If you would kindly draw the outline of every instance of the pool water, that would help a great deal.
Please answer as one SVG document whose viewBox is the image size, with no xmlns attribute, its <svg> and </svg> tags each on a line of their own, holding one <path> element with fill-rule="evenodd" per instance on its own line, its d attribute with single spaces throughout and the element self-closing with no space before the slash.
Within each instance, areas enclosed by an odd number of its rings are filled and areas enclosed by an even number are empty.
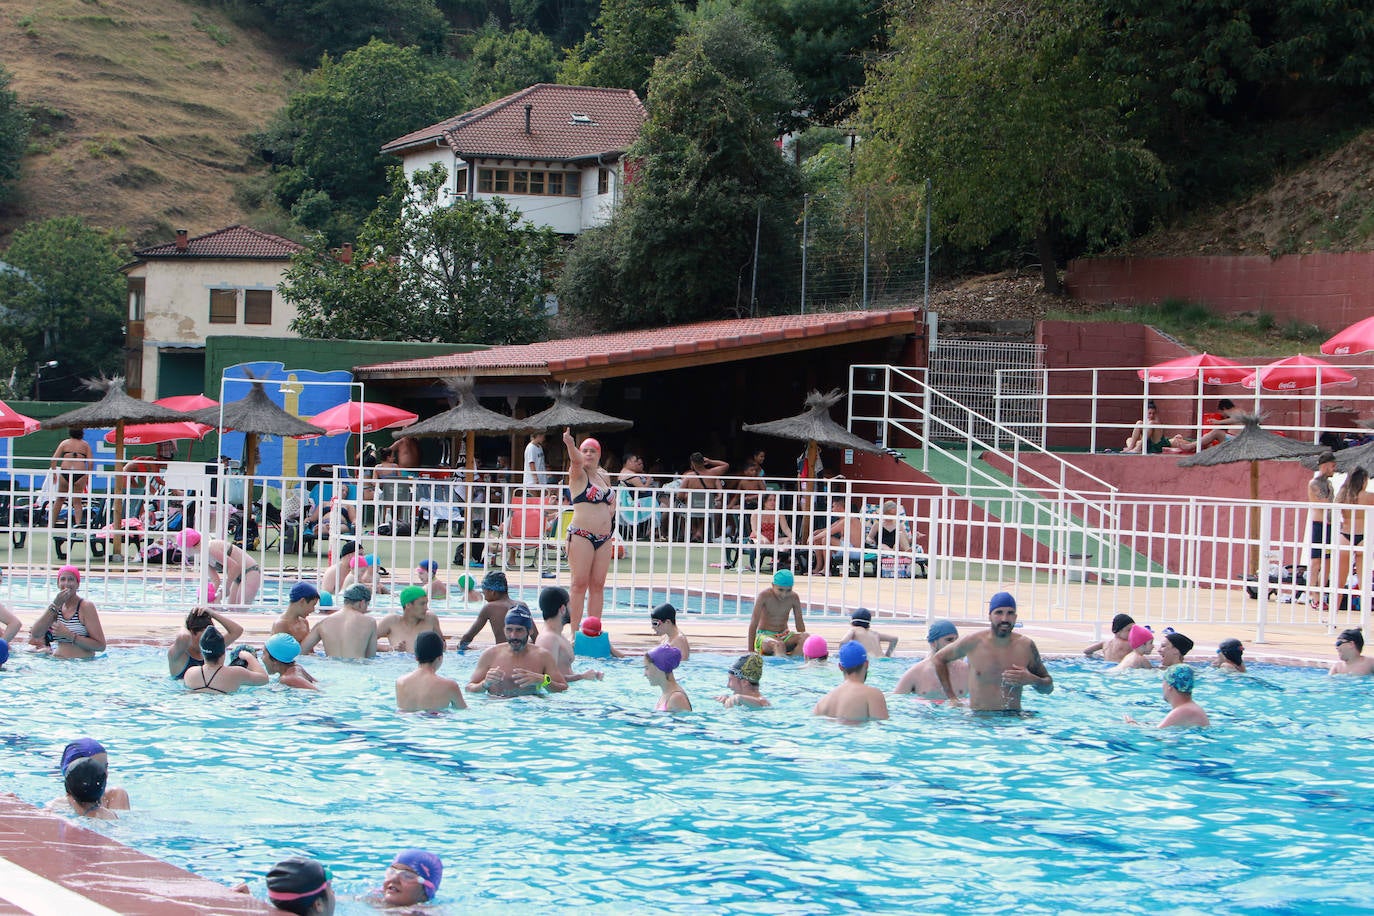
<svg viewBox="0 0 1374 916">
<path fill-rule="evenodd" d="M 1213 717 L 1212 730 L 1159 732 L 1125 725 L 1123 715 L 1154 722 L 1165 714 L 1157 674 L 1113 678 L 1092 661 L 1050 662 L 1059 687 L 1049 698 L 1027 692 L 1033 717 L 991 720 L 892 696 L 892 722 L 854 727 L 812 718 L 808 710 L 839 678 L 835 670 L 770 659 L 761 687 L 777 708 L 727 711 L 714 702 L 732 658 L 695 653 L 680 676 L 698 711 L 678 716 L 650 712 L 656 698 L 637 659 L 605 662 L 605 681 L 576 683 L 566 695 L 508 701 L 473 697 L 468 712 L 404 716 L 393 711 L 393 680 L 411 664 L 394 656 L 367 663 L 308 660 L 327 690 L 317 696 L 274 687 L 223 697 L 190 695 L 166 677 L 164 656 L 153 649 L 129 649 L 88 662 L 60 662 L 21 653 L 0 676 L 9 698 L 0 714 L 0 770 L 8 790 L 39 806 L 60 793 L 57 760 L 66 741 L 91 734 L 111 749 L 112 784 L 127 787 L 136 809 L 117 823 L 94 825 L 113 838 L 228 885 L 247 878 L 260 897 L 266 868 L 289 853 L 315 856 L 332 866 L 340 893 L 360 896 L 376 886 L 391 853 L 412 844 L 437 851 L 446 865 L 438 912 L 588 910 L 685 912 L 1229 912 L 1299 913 L 1367 910 L 1374 843 L 1374 730 L 1363 719 L 1374 683 L 1259 665 L 1248 678 L 1201 670 L 1196 696 Z M 870 682 L 890 689 L 908 661 L 875 662 Z M 465 682 L 477 659 L 448 656 L 444 673 Z M 342 913 L 374 912 L 354 901 Z"/>
</svg>

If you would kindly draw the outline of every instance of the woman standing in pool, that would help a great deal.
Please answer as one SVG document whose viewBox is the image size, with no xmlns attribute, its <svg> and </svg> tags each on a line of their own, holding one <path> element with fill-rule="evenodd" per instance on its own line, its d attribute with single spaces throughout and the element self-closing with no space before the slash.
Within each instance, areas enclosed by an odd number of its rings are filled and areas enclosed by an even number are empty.
<svg viewBox="0 0 1374 916">
<path fill-rule="evenodd" d="M 51 646 L 51 654 L 58 658 L 90 658 L 106 649 L 106 641 L 97 610 L 93 602 L 79 596 L 80 571 L 74 566 L 66 565 L 58 570 L 59 591 L 51 603 L 31 629 L 30 644 L 40 647 Z"/>
<path fill-rule="evenodd" d="M 675 712 L 692 711 L 690 700 L 685 691 L 677 682 L 673 673 L 681 664 L 682 654 L 676 647 L 669 645 L 661 645 L 644 654 L 644 677 L 653 685 L 660 689 L 661 694 L 655 710 Z"/>
<path fill-rule="evenodd" d="M 257 562 L 242 548 L 222 540 L 211 540 L 205 546 L 206 560 L 211 584 L 217 600 L 230 606 L 251 605 L 261 587 L 262 574 Z M 188 528 L 177 534 L 177 543 L 188 558 L 195 557 L 200 551 L 203 542 L 200 533 L 194 529 Z"/>
<path fill-rule="evenodd" d="M 588 437 L 578 446 L 569 429 L 564 429 L 563 440 L 567 451 L 569 471 L 568 487 L 572 495 L 573 514 L 568 530 L 567 551 L 571 573 L 570 620 L 573 630 L 577 630 L 584 615 L 600 617 L 604 601 L 604 586 L 613 552 L 612 542 L 616 509 L 615 493 L 608 473 L 600 467 L 601 447 L 596 439 Z"/>
</svg>

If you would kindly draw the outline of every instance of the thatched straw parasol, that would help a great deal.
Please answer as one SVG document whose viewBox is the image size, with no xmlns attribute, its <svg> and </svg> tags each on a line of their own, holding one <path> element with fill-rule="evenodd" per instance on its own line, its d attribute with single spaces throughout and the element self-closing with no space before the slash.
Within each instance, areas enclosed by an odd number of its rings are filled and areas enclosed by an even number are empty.
<svg viewBox="0 0 1374 916">
<path fill-rule="evenodd" d="M 545 410 L 528 418 L 524 422 L 534 429 L 570 429 L 589 432 L 598 431 L 615 431 L 628 429 L 634 425 L 633 421 L 615 417 L 581 406 L 582 384 L 564 382 L 558 390 L 549 389 L 548 395 L 554 399 L 554 404 Z"/>
<path fill-rule="evenodd" d="M 224 431 L 237 431 L 245 434 L 243 462 L 245 476 L 251 476 L 255 469 L 258 437 L 264 435 L 291 437 L 319 436 L 325 434 L 324 430 L 289 413 L 272 401 L 264 387 L 264 382 L 247 373 L 252 386 L 248 395 L 237 401 L 194 412 L 193 419 Z"/>
<path fill-rule="evenodd" d="M 126 425 L 186 421 L 194 419 L 191 415 L 134 398 L 125 393 L 123 377 L 84 380 L 83 384 L 92 391 L 104 390 L 104 396 L 96 402 L 43 421 L 41 426 L 46 429 L 75 428 L 114 428 L 115 462 L 116 469 L 122 468 L 124 461 L 124 430 Z M 122 548 L 122 539 L 117 537 L 112 546 L 112 558 L 119 556 Z M 116 474 L 114 483 L 116 497 L 123 493 L 123 478 Z"/>
<path fill-rule="evenodd" d="M 1265 431 L 1260 428 L 1260 417 L 1252 414 L 1238 414 L 1233 418 L 1243 423 L 1242 431 L 1233 438 L 1207 449 L 1180 459 L 1179 467 L 1207 467 L 1246 461 L 1250 462 L 1251 499 L 1257 501 L 1259 497 L 1259 462 L 1271 460 L 1295 460 L 1318 455 L 1329 449 L 1324 445 L 1294 440 Z M 1259 506 L 1253 506 L 1251 513 L 1251 528 L 1257 532 Z M 1258 571 L 1258 544 L 1251 550 L 1251 566 Z"/>
<path fill-rule="evenodd" d="M 475 436 L 480 435 L 509 435 L 532 432 L 535 428 L 526 420 L 520 420 L 482 407 L 475 394 L 475 380 L 469 376 L 450 378 L 446 384 L 458 402 L 453 408 L 393 433 L 394 440 L 409 437 L 444 437 L 466 434 L 468 470 L 475 470 Z"/>
<path fill-rule="evenodd" d="M 848 448 L 871 453 L 884 453 L 881 447 L 857 436 L 834 421 L 829 414 L 829 409 L 843 397 L 843 393 L 837 388 L 826 394 L 813 390 L 807 396 L 805 402 L 806 411 L 797 416 L 755 424 L 743 424 L 742 429 L 747 432 L 759 433 L 808 443 L 806 467 L 813 469 L 816 465 L 818 446 L 823 445 L 839 448 Z"/>
</svg>

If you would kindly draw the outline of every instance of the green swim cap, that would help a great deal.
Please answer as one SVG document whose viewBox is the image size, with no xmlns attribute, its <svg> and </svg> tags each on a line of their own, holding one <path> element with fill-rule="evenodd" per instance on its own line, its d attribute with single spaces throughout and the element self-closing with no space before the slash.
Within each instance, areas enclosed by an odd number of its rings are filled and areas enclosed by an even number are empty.
<svg viewBox="0 0 1374 916">
<path fill-rule="evenodd" d="M 399 603 L 403 608 L 416 600 L 426 595 L 425 591 L 422 587 L 414 585 L 410 585 L 401 590 L 399 594 Z"/>
</svg>

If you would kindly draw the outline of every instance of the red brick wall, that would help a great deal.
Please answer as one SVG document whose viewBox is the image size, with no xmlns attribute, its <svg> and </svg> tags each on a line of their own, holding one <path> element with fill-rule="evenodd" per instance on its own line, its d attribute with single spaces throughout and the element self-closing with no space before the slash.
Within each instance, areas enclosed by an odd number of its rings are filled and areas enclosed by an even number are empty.
<svg viewBox="0 0 1374 916">
<path fill-rule="evenodd" d="M 1070 261 L 1066 275 L 1066 286 L 1073 297 L 1096 303 L 1148 304 L 1173 297 L 1204 303 L 1222 314 L 1250 311 L 1272 314 L 1280 324 L 1292 319 L 1315 324 L 1333 333 L 1374 313 L 1374 252 L 1285 256 L 1274 259 L 1263 257 L 1097 258 Z"/>
</svg>

